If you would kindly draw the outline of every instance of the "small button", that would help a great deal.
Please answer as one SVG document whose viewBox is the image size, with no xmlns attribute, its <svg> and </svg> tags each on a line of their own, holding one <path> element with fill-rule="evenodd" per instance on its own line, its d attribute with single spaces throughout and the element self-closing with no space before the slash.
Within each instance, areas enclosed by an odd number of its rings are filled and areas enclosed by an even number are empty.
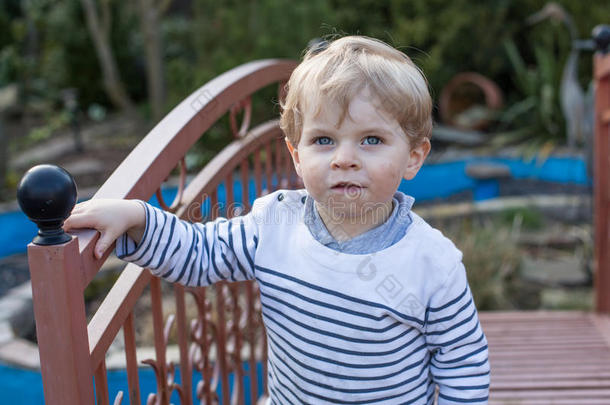
<svg viewBox="0 0 610 405">
<path fill-rule="evenodd" d="M 306 196 L 303 196 L 301 199 L 302 204 L 305 204 L 306 200 Z"/>
<path fill-rule="evenodd" d="M 284 198 L 284 194 L 280 193 L 279 195 L 278 193 L 277 199 L 278 201 L 282 201 Z"/>
</svg>

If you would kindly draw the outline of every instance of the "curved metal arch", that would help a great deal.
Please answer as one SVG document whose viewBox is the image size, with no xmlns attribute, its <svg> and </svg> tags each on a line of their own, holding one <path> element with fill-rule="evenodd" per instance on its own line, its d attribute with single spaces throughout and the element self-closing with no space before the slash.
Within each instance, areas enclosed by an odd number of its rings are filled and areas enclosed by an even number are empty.
<svg viewBox="0 0 610 405">
<path fill-rule="evenodd" d="M 201 136 L 208 129 L 234 105 L 269 84 L 287 81 L 297 63 L 291 60 L 270 59 L 246 63 L 221 75 L 199 88 L 177 106 L 153 128 L 125 159 L 101 187 L 93 198 L 149 199 L 189 149 Z M 98 233 L 90 229 L 73 232 L 79 237 L 79 251 L 82 259 L 83 277 L 83 289 L 90 283 L 110 252 L 109 249 L 100 260 L 95 259 L 92 252 Z"/>
<path fill-rule="evenodd" d="M 175 213 L 181 218 L 187 218 L 189 210 L 196 204 L 200 203 L 203 196 L 211 194 L 226 177 L 229 174 L 236 170 L 239 164 L 251 154 L 268 143 L 276 139 L 281 139 L 283 134 L 276 119 L 262 124 L 252 129 L 247 136 L 238 139 L 229 144 L 204 167 L 195 178 L 193 178 L 184 192 L 182 200 L 182 207 Z"/>
</svg>

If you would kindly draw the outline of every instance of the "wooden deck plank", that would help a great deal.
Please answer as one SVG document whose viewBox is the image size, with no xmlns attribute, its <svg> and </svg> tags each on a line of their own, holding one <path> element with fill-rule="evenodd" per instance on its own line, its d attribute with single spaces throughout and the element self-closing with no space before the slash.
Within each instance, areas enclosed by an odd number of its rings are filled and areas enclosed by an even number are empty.
<svg viewBox="0 0 610 405">
<path fill-rule="evenodd" d="M 541 399 L 537 398 L 535 399 L 500 399 L 498 400 L 490 399 L 489 404 L 492 405 L 575 405 L 575 398 L 561 398 L 549 399 L 545 398 Z M 579 405 L 608 405 L 608 398 L 587 398 L 589 399 L 582 398 L 576 403 Z"/>
<path fill-rule="evenodd" d="M 577 311 L 572 312 L 560 311 L 531 311 L 515 312 L 482 312 L 479 317 L 489 343 L 491 370 L 491 381 L 490 404 L 519 405 L 562 404 L 610 404 L 610 316 L 593 314 Z"/>
</svg>

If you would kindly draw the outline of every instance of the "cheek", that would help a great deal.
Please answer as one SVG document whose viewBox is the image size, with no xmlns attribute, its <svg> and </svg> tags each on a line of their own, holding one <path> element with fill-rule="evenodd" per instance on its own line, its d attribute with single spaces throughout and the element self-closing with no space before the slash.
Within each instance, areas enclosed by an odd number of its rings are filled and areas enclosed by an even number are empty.
<svg viewBox="0 0 610 405">
<path fill-rule="evenodd" d="M 380 166 L 379 170 L 376 174 L 376 183 L 383 188 L 383 191 L 391 190 L 393 193 L 398 187 L 403 177 L 403 174 L 400 167 L 391 163 L 387 163 Z"/>
<path fill-rule="evenodd" d="M 389 181 L 391 178 L 393 182 L 395 178 L 402 178 L 402 173 L 400 169 L 397 165 L 390 163 L 386 163 L 381 166 L 381 174 Z"/>
<path fill-rule="evenodd" d="M 323 173 L 319 166 L 308 160 L 305 164 L 302 163 L 300 167 L 301 174 L 301 178 L 307 183 L 314 184 L 318 182 Z"/>
</svg>

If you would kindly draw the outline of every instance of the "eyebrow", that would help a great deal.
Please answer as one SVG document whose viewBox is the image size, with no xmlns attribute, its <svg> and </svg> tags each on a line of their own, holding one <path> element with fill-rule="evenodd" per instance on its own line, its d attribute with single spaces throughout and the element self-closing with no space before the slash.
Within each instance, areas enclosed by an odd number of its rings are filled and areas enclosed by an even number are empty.
<svg viewBox="0 0 610 405">
<path fill-rule="evenodd" d="M 333 131 L 326 128 L 317 127 L 307 128 L 307 132 L 321 133 L 326 134 L 333 134 L 337 131 Z"/>
<path fill-rule="evenodd" d="M 365 127 L 357 131 L 359 134 L 363 135 L 368 133 L 372 134 L 388 135 L 392 133 L 389 130 L 377 127 Z M 326 127 L 313 127 L 307 129 L 307 133 L 312 133 L 328 135 L 335 135 L 337 131 L 335 130 L 329 129 Z"/>
</svg>

